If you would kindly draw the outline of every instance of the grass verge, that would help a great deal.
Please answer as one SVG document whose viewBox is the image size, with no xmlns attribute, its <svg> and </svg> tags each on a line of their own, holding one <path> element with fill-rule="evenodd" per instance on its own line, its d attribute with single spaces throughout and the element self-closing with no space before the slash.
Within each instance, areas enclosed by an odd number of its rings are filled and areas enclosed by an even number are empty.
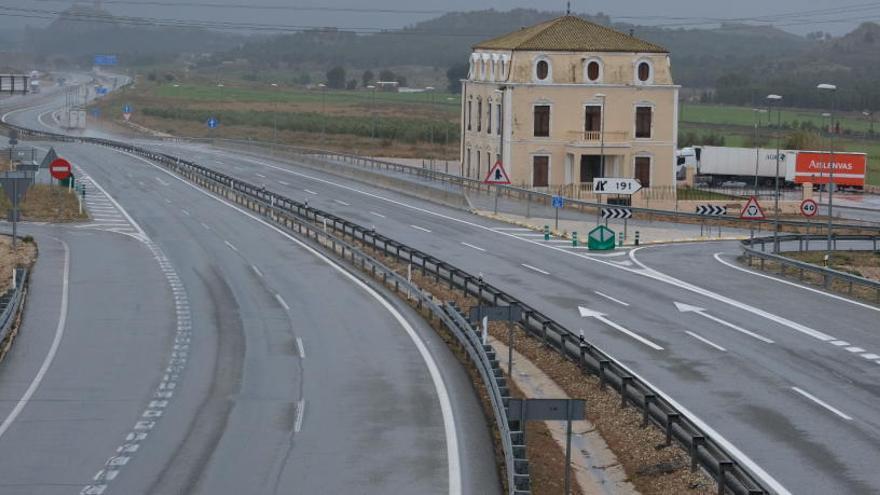
<svg viewBox="0 0 880 495">
<path fill-rule="evenodd" d="M 28 190 L 20 206 L 22 220 L 53 222 L 72 222 L 86 220 L 88 217 L 84 210 L 81 214 L 79 208 L 79 201 L 75 193 L 61 186 L 42 184 L 33 184 Z M 6 216 L 11 206 L 5 194 L 0 194 L 0 211 Z"/>
</svg>

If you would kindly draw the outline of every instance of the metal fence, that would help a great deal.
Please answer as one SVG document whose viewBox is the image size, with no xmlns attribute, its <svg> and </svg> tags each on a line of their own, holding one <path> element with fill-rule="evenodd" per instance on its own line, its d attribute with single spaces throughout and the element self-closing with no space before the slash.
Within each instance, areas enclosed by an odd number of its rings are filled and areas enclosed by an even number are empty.
<svg viewBox="0 0 880 495">
<path fill-rule="evenodd" d="M 880 304 L 880 282 L 844 272 L 793 259 L 773 252 L 774 237 L 758 237 L 741 241 L 744 256 L 748 259 L 748 265 L 752 267 L 756 258 L 761 269 L 765 270 L 765 262 L 771 261 L 777 264 L 780 275 L 795 274 L 803 281 L 806 273 L 818 274 L 822 279 L 822 285 L 826 288 L 832 288 L 835 281 L 843 283 L 847 288 L 847 293 L 852 294 L 854 287 L 861 287 L 867 290 L 875 292 L 875 301 Z M 778 236 L 778 243 L 798 242 L 798 252 L 810 251 L 810 241 L 817 242 L 826 247 L 828 239 L 827 235 L 799 234 Z M 832 234 L 832 250 L 837 250 L 838 241 L 861 241 L 867 243 L 871 243 L 873 252 L 877 253 L 880 246 L 880 235 L 854 235 Z M 770 245 L 770 253 L 766 245 Z"/>
<path fill-rule="evenodd" d="M 0 345 L 5 344 L 12 328 L 12 324 L 23 300 L 23 295 L 29 272 L 26 268 L 16 268 L 14 277 L 15 281 L 14 285 L 4 294 L 0 297 Z M 2 357 L 3 349 L 0 349 L 0 357 Z"/>
<path fill-rule="evenodd" d="M 368 228 L 272 192 L 264 188 L 238 179 L 176 156 L 106 139 L 75 137 L 20 128 L 23 134 L 62 141 L 90 143 L 136 154 L 156 162 L 223 197 L 242 205 L 285 227 L 301 229 L 310 223 L 311 227 L 300 233 L 314 237 L 326 229 L 345 240 L 359 243 L 403 263 L 411 265 L 422 273 L 478 299 L 496 305 L 519 305 L 523 310 L 523 329 L 565 358 L 577 364 L 583 373 L 598 377 L 602 387 L 611 387 L 621 395 L 621 407 L 636 407 L 642 412 L 643 426 L 653 425 L 665 433 L 666 445 L 676 443 L 690 454 L 692 469 L 702 468 L 715 479 L 719 493 L 749 494 L 772 493 L 763 479 L 700 426 L 698 421 L 676 407 L 675 402 L 624 365 L 584 339 L 534 308 L 477 277 L 442 260 L 377 233 L 374 229 Z M 341 248 L 343 256 L 349 255 L 356 266 L 360 259 L 361 269 L 366 269 L 367 258 L 343 244 Z M 385 271 L 382 279 L 387 282 L 391 276 L 398 290 L 402 281 Z M 341 245 L 331 242 L 331 249 L 337 252 Z M 361 157 L 347 156 L 353 160 L 367 161 Z M 370 265 L 378 270 L 378 263 Z M 478 183 L 474 187 L 487 187 Z"/>
<path fill-rule="evenodd" d="M 607 207 L 608 203 L 579 199 L 576 195 L 585 194 L 593 185 L 584 185 L 583 191 L 577 192 L 565 185 L 543 191 L 534 190 L 523 186 L 485 184 L 480 180 L 378 159 L 340 152 L 247 140 L 196 138 L 169 138 L 168 141 L 185 142 L 209 142 L 221 145 L 226 144 L 240 151 L 244 148 L 251 147 L 261 152 L 280 151 L 296 156 L 319 159 L 330 165 L 355 167 L 377 171 L 382 171 L 410 177 L 419 180 L 434 182 L 447 187 L 456 187 L 479 194 L 498 195 L 525 202 L 525 217 L 530 216 L 531 207 L 550 206 L 554 195 L 565 195 L 565 208 L 594 213 L 598 208 Z M 676 202 L 676 210 L 627 206 L 633 213 L 635 218 L 671 220 L 712 224 L 723 223 L 744 229 L 772 229 L 774 221 L 769 217 L 765 220 L 743 220 L 735 216 L 707 216 L 688 211 L 680 211 Z M 779 225 L 821 232 L 827 228 L 827 223 L 804 220 L 780 219 Z M 880 226 L 875 223 L 835 221 L 831 229 L 866 229 L 880 234 Z M 639 192 L 649 202 L 653 199 L 671 199 L 676 196 L 670 188 L 658 188 L 655 194 L 651 188 Z M 694 199 L 699 201 L 700 195 L 710 195 L 711 190 L 693 189 Z M 745 198 L 729 198 L 730 202 L 742 202 Z M 724 198 L 708 198 L 704 201 L 717 201 Z"/>
</svg>

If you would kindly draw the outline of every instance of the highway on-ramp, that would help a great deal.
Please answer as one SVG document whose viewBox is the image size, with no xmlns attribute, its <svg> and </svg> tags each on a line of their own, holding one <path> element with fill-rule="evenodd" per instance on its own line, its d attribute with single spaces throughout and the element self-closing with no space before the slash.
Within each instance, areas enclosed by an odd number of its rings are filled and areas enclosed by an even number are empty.
<svg viewBox="0 0 880 495">
<path fill-rule="evenodd" d="M 4 493 L 409 493 L 496 493 L 500 490 L 489 431 L 467 375 L 442 341 L 418 314 L 384 290 L 340 267 L 300 242 L 136 157 L 88 145 L 60 145 L 55 149 L 75 165 L 78 177 L 85 180 L 93 222 L 66 226 L 22 225 L 21 233 L 33 233 L 41 246 L 21 334 L 8 360 L 0 365 L 0 490 Z"/>
</svg>

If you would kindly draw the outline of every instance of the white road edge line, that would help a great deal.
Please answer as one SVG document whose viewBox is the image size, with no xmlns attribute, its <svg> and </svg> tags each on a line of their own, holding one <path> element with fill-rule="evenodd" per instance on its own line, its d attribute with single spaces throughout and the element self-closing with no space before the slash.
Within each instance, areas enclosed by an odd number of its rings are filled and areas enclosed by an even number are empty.
<svg viewBox="0 0 880 495">
<path fill-rule="evenodd" d="M 624 306 L 630 306 L 630 304 L 603 293 L 599 291 L 594 291 L 594 293 L 602 297 L 607 299 Z"/>
<path fill-rule="evenodd" d="M 799 284 L 786 280 L 753 271 L 733 264 L 722 259 L 721 255 L 724 253 L 714 253 L 714 258 L 720 263 L 730 268 L 756 276 L 776 281 L 777 282 L 795 287 L 841 301 L 856 305 L 860 307 L 880 312 L 880 307 L 876 307 L 834 294 Z"/>
<path fill-rule="evenodd" d="M 410 226 L 415 229 L 426 232 L 427 233 L 431 233 L 432 231 L 426 228 L 411 224 Z"/>
<path fill-rule="evenodd" d="M 710 346 L 715 348 L 720 351 L 727 352 L 725 348 L 693 332 L 685 330 L 685 333 L 698 340 Z"/>
<path fill-rule="evenodd" d="M 853 418 L 846 414 L 798 387 L 793 386 L 792 389 L 799 394 L 833 413 L 838 416 L 848 421 L 854 420 Z"/>
<path fill-rule="evenodd" d="M 277 301 L 285 310 L 285 311 L 289 311 L 291 309 L 290 308 L 286 302 L 282 297 L 280 294 L 276 293 L 274 296 Z"/>
<path fill-rule="evenodd" d="M 64 335 L 68 310 L 70 253 L 69 246 L 63 240 L 57 239 L 64 247 L 64 264 L 62 280 L 62 291 L 58 322 L 53 340 L 40 368 L 23 395 L 0 426 L 0 436 L 1 438 L 20 414 L 40 385 L 44 377 L 54 360 Z"/>
<path fill-rule="evenodd" d="M 298 337 L 296 339 L 296 343 L 300 359 L 304 359 L 305 357 L 304 345 L 302 339 L 303 338 Z"/>
<path fill-rule="evenodd" d="M 419 335 L 401 313 L 389 302 L 372 288 L 344 268 L 310 246 L 266 221 L 190 183 L 148 160 L 124 151 L 116 150 L 114 151 L 136 159 L 157 169 L 206 196 L 262 224 L 298 245 L 330 266 L 372 297 L 390 313 L 406 332 L 413 342 L 427 367 L 437 394 L 443 420 L 447 451 L 447 462 L 449 474 L 449 495 L 461 495 L 462 489 L 461 460 L 454 414 L 449 393 L 436 361 Z M 298 420 L 304 409 L 304 401 L 300 401 L 298 412 Z M 789 493 L 783 489 L 784 495 Z M 301 428 L 301 419 L 298 424 Z"/>
<path fill-rule="evenodd" d="M 546 275 L 550 275 L 550 273 L 541 269 L 535 267 L 527 264 L 522 263 L 521 266 L 539 273 Z"/>
<path fill-rule="evenodd" d="M 470 244 L 466 242 L 461 242 L 461 244 L 467 247 L 477 250 L 481 252 L 485 252 L 487 250 L 486 249 Z"/>
<path fill-rule="evenodd" d="M 301 431 L 303 421 L 304 417 L 305 403 L 305 399 L 300 399 L 297 404 L 297 411 L 294 428 L 294 432 L 297 433 Z"/>
</svg>

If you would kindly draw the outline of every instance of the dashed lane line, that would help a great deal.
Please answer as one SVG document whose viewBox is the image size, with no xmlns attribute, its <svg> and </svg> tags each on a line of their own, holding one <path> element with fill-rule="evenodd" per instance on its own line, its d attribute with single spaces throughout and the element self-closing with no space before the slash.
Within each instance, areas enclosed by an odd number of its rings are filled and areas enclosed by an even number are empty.
<svg viewBox="0 0 880 495">
<path fill-rule="evenodd" d="M 854 420 L 853 418 L 840 410 L 834 407 L 823 401 L 811 394 L 798 387 L 791 387 L 793 391 L 808 399 L 831 412 L 840 417 L 848 421 Z"/>
</svg>

